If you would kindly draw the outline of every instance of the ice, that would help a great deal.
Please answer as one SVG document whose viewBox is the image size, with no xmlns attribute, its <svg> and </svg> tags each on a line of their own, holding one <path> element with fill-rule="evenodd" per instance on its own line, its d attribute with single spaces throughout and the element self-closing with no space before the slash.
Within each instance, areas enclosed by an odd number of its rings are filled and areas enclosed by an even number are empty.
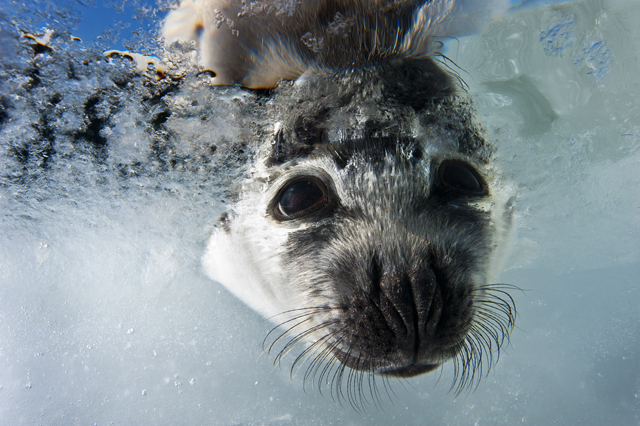
<svg viewBox="0 0 640 426">
<path fill-rule="evenodd" d="M 27 12 L 10 10 L 0 17 L 0 424 L 267 424 L 272 425 L 355 424 L 640 424 L 640 156 L 639 5 L 593 0 L 559 7 L 523 10 L 447 46 L 489 136 L 498 145 L 497 163 L 518 187 L 518 239 L 501 281 L 518 285 L 525 294 L 515 293 L 519 315 L 510 345 L 476 391 L 456 397 L 448 392 L 452 377 L 451 367 L 406 381 L 391 381 L 392 392 L 379 383 L 381 407 L 369 403 L 365 414 L 333 400 L 325 387 L 323 396 L 308 382 L 303 391 L 302 370 L 290 378 L 290 359 L 275 369 L 261 344 L 272 326 L 207 277 L 199 264 L 211 227 L 216 223 L 245 164 L 235 144 L 254 136 L 247 118 L 256 98 L 236 87 L 210 88 L 206 75 L 191 73 L 179 81 L 140 75 L 126 58 L 105 58 L 101 51 L 114 46 L 72 43 L 61 35 L 65 22 L 59 19 L 52 52 L 35 56 L 11 21 Z M 37 31 L 44 22 L 24 19 L 21 28 Z"/>
</svg>

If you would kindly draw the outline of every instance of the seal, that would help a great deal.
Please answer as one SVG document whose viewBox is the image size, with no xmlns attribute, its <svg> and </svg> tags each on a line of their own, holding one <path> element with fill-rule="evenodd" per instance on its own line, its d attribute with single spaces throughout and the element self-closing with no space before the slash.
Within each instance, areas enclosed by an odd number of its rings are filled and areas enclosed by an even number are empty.
<svg viewBox="0 0 640 426">
<path fill-rule="evenodd" d="M 365 374 L 407 378 L 434 370 L 447 361 L 454 359 L 458 392 L 478 381 L 482 366 L 507 339 L 515 318 L 515 306 L 504 285 L 493 284 L 511 234 L 514 198 L 491 159 L 494 148 L 483 136 L 470 101 L 461 94 L 459 79 L 439 64 L 435 35 L 451 24 L 439 6 L 456 2 L 330 0 L 286 3 L 280 2 L 189 1 L 168 15 L 164 32 L 167 41 L 196 40 L 202 66 L 214 72 L 214 84 L 241 84 L 256 95 L 257 141 L 247 141 L 250 165 L 233 202 L 212 234 L 202 261 L 206 272 L 252 308 L 278 325 L 270 349 L 283 342 L 276 361 L 301 342 L 307 344 L 293 364 L 309 361 L 305 377 L 339 384 L 345 376 L 351 389 L 362 389 Z"/>
</svg>

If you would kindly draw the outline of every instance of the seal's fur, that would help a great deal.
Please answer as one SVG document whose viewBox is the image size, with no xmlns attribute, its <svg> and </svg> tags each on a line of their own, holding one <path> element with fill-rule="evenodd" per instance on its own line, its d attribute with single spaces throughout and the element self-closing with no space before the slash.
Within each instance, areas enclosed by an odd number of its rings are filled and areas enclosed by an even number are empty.
<svg viewBox="0 0 640 426">
<path fill-rule="evenodd" d="M 310 359 L 309 375 L 318 373 L 320 381 L 342 378 L 345 369 L 406 378 L 432 370 L 451 358 L 458 360 L 459 389 L 475 381 L 484 355 L 499 347 L 513 324 L 515 307 L 499 286 L 491 286 L 511 227 L 512 201 L 491 161 L 492 147 L 475 123 L 469 102 L 458 94 L 456 82 L 432 57 L 398 45 L 427 46 L 434 41 L 413 39 L 415 18 L 429 2 L 360 2 L 325 1 L 312 3 L 311 12 L 300 6 L 291 16 L 306 16 L 301 22 L 314 22 L 313 18 L 353 20 L 360 10 L 364 22 L 378 22 L 396 29 L 377 38 L 363 30 L 355 32 L 352 61 L 347 61 L 346 44 L 331 42 L 325 21 L 324 46 L 315 55 L 304 51 L 296 56 L 289 47 L 302 45 L 288 40 L 314 31 L 297 28 L 284 38 L 286 59 L 262 73 L 255 67 L 264 57 L 253 58 L 247 62 L 223 49 L 208 59 L 220 83 L 239 83 L 252 87 L 276 86 L 257 95 L 260 114 L 255 121 L 259 141 L 250 151 L 251 166 L 235 201 L 213 233 L 203 260 L 207 273 L 257 311 L 283 326 L 277 341 L 290 337 L 281 354 L 303 341 L 310 343 L 298 360 Z M 226 1 L 218 12 L 229 33 L 220 38 L 218 26 L 208 36 L 214 40 L 231 40 L 239 26 L 223 13 L 232 3 Z M 282 18 L 274 30 L 281 33 L 289 20 Z M 329 61 L 331 49 L 337 43 L 336 56 Z M 255 26 L 263 28 L 266 14 Z"/>
</svg>

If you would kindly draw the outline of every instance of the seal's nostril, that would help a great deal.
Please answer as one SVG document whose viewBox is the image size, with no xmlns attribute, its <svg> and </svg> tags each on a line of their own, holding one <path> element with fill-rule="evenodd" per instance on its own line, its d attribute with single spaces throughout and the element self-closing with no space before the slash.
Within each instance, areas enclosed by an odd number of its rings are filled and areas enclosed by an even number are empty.
<svg viewBox="0 0 640 426">
<path fill-rule="evenodd" d="M 370 268 L 369 266 L 370 281 L 373 291 L 380 291 L 380 283 L 382 278 L 382 274 L 381 270 L 380 263 L 377 256 L 373 255 L 371 259 Z"/>
</svg>

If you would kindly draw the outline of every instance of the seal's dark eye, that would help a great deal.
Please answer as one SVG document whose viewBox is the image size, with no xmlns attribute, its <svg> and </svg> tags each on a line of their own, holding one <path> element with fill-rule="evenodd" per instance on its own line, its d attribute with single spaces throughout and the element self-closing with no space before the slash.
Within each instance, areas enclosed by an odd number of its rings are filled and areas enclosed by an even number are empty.
<svg viewBox="0 0 640 426">
<path fill-rule="evenodd" d="M 279 205 L 281 212 L 289 216 L 299 213 L 312 208 L 326 201 L 326 197 L 324 191 L 315 182 L 307 181 L 299 181 L 290 185 L 281 195 Z"/>
<path fill-rule="evenodd" d="M 441 164 L 438 172 L 441 184 L 446 188 L 468 195 L 483 195 L 487 193 L 486 185 L 479 175 L 470 165 L 457 161 L 446 161 Z"/>
<path fill-rule="evenodd" d="M 280 192 L 275 211 L 276 215 L 281 219 L 291 219 L 306 216 L 317 213 L 327 205 L 329 201 L 329 196 L 325 185 L 317 179 L 311 178 L 294 181 L 287 186 Z"/>
</svg>

